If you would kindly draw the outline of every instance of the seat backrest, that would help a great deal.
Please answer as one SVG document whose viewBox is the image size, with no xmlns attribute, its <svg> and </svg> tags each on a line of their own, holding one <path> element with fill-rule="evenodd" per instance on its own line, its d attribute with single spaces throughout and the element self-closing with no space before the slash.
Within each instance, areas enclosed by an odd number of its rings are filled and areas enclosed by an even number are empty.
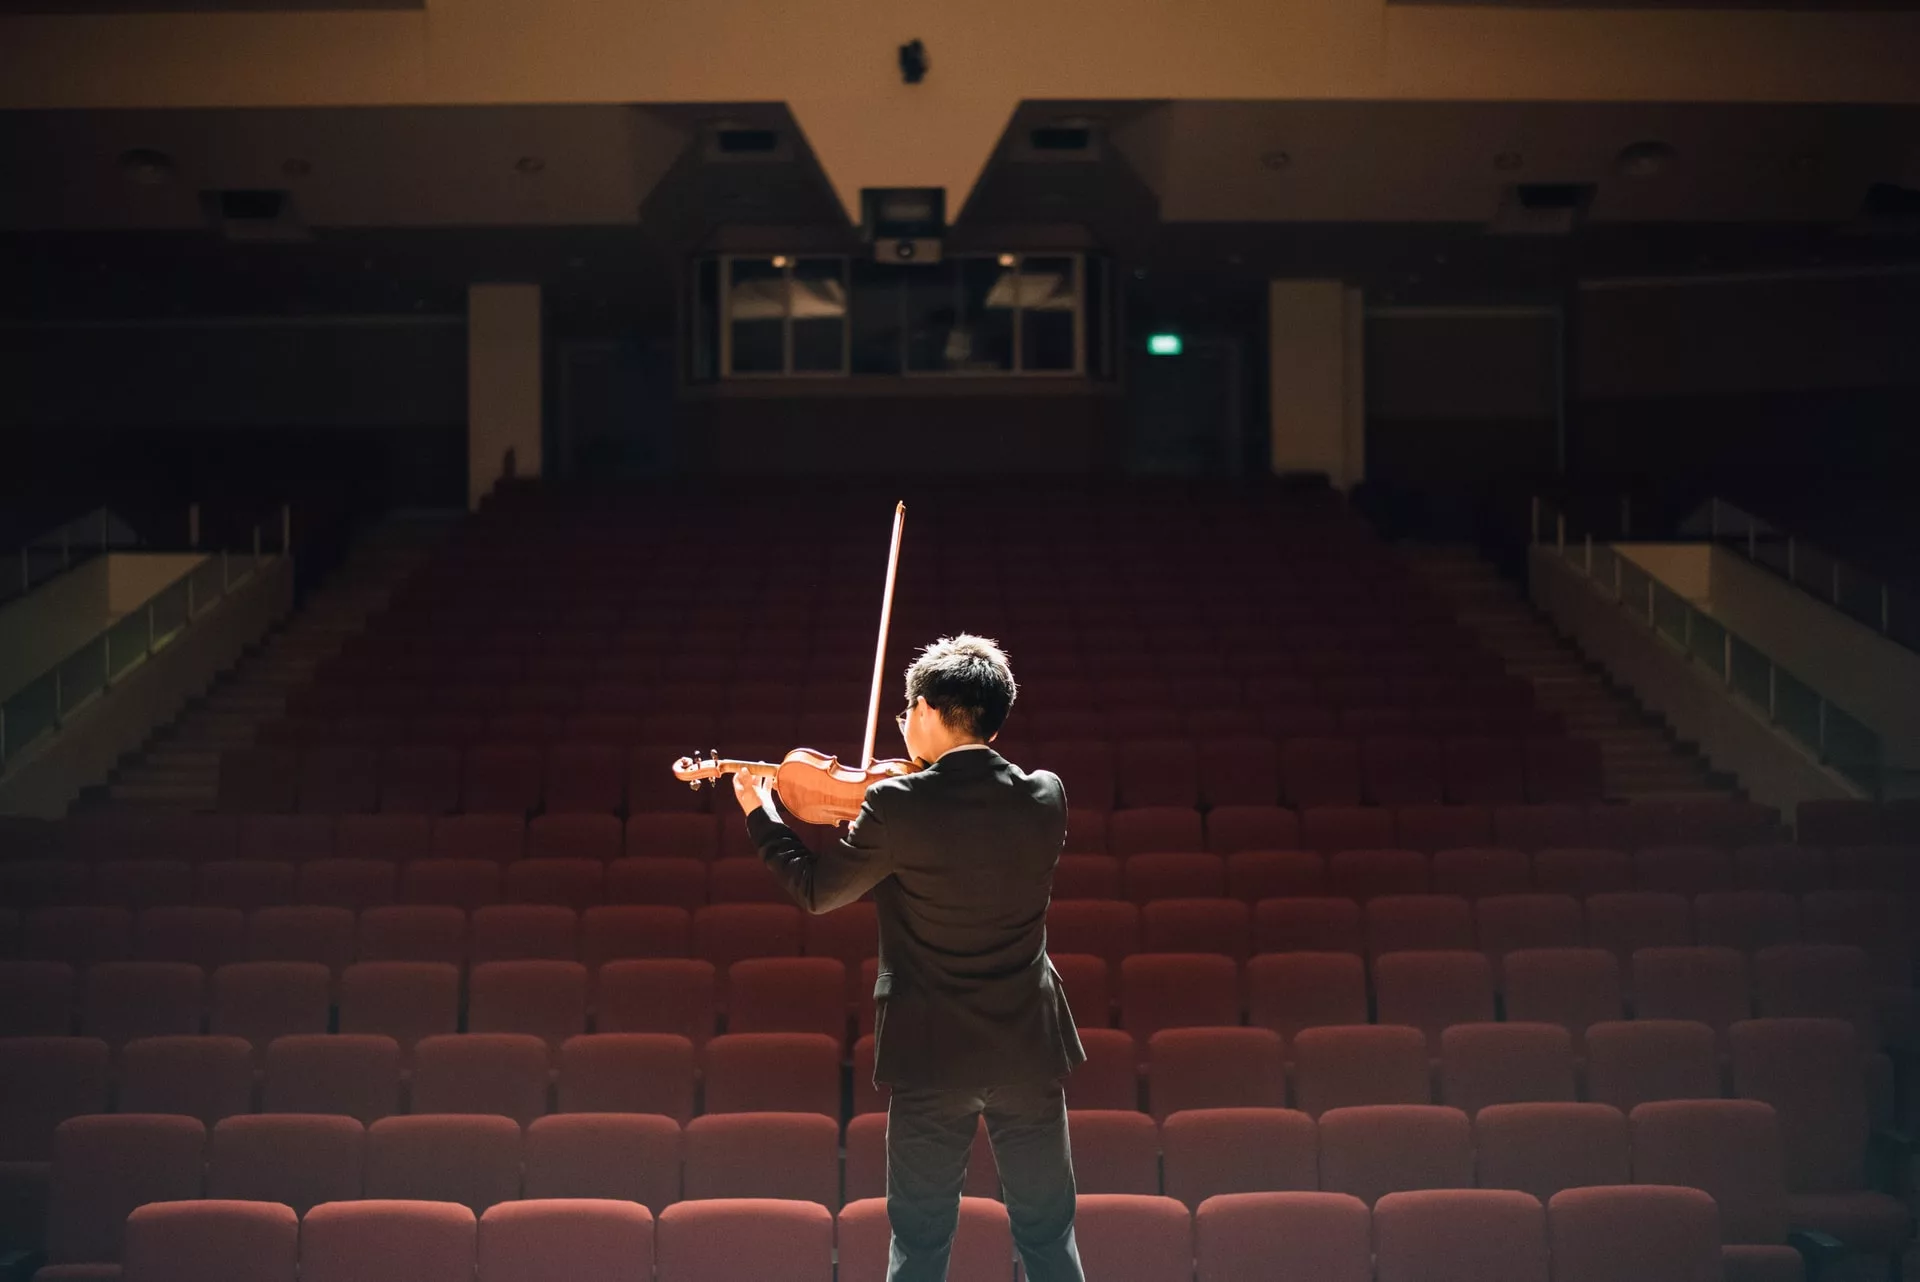
<svg viewBox="0 0 1920 1282">
<path fill-rule="evenodd" d="M 1013 1245 L 1006 1208 L 997 1201 L 980 1197 L 963 1197 L 948 1267 L 948 1282 L 1007 1282 Z M 838 1251 L 838 1282 L 886 1282 L 891 1234 L 885 1198 L 877 1197 L 847 1203 L 837 1217 Z"/>
<path fill-rule="evenodd" d="M 1372 1282 L 1371 1214 L 1366 1204 L 1348 1194 L 1301 1191 L 1297 1192 L 1241 1192 L 1216 1195 L 1198 1206 L 1194 1220 L 1198 1282 L 1236 1282 L 1255 1277 L 1270 1282 Z"/>
<path fill-rule="evenodd" d="M 1154 1118 L 1129 1110 L 1076 1110 L 1070 1114 L 1068 1127 L 1076 1186 L 1083 1193 L 1124 1193 L 1158 1195 L 1160 1191 L 1159 1147 L 1161 1134 Z"/>
<path fill-rule="evenodd" d="M 549 1048 L 542 1038 L 528 1034 L 473 1032 L 424 1037 L 415 1049 L 411 1104 L 415 1114 L 484 1114 L 508 1117 L 524 1125 L 546 1112 Z"/>
<path fill-rule="evenodd" d="M 125 1221 L 134 1208 L 146 1203 L 197 1199 L 202 1195 L 206 1127 L 196 1119 L 182 1116 L 126 1113 L 72 1117 L 58 1125 L 53 1138 L 46 1243 L 49 1264 L 110 1263 L 121 1259 Z"/>
<path fill-rule="evenodd" d="M 689 1038 L 673 1034 L 601 1033 L 570 1038 L 560 1046 L 558 1060 L 558 1112 L 563 1113 L 650 1113 L 664 1115 L 683 1125 L 692 1117 L 697 1052 Z"/>
<path fill-rule="evenodd" d="M 210 1127 L 222 1118 L 252 1111 L 253 1047 L 244 1038 L 188 1035 L 136 1039 L 122 1048 L 118 1108 L 124 1112 L 180 1114 L 197 1118 Z"/>
<path fill-rule="evenodd" d="M 1430 1046 L 1438 1046 L 1442 1030 L 1453 1024 L 1491 1021 L 1495 1015 L 1491 964 L 1479 951 L 1454 950 L 1450 951 L 1401 951 L 1378 958 L 1373 964 L 1377 1017 L 1382 1024 L 1400 1024 L 1422 1029 Z"/>
<path fill-rule="evenodd" d="M 1473 1118 L 1476 1159 L 1476 1183 L 1483 1188 L 1510 1188 L 1527 1192 L 1545 1201 L 1564 1188 L 1626 1183 L 1631 1179 L 1628 1123 L 1621 1111 L 1606 1104 L 1555 1102 L 1486 1105 Z"/>
<path fill-rule="evenodd" d="M 477 1213 L 498 1202 L 515 1200 L 520 1196 L 523 1143 L 521 1124 L 508 1116 L 419 1114 L 381 1119 L 369 1126 L 365 1186 L 367 1198 L 456 1202 Z"/>
<path fill-rule="evenodd" d="M 450 964 L 433 962 L 364 962 L 349 966 L 341 976 L 339 992 L 339 1031 L 343 1033 L 369 1033 L 392 1037 L 399 1045 L 403 1056 L 410 1063 L 416 1044 L 425 1037 L 454 1033 L 457 1027 L 459 1004 L 459 969 Z"/>
<path fill-rule="evenodd" d="M 833 1038 L 818 1033 L 745 1033 L 714 1037 L 704 1048 L 705 1111 L 710 1114 L 754 1112 L 817 1113 L 836 1118 L 839 1114 L 840 1046 Z"/>
<path fill-rule="evenodd" d="M 1697 1189 L 1652 1185 L 1566 1189 L 1548 1202 L 1548 1223 L 1554 1282 L 1718 1282 L 1722 1275 L 1717 1209 L 1711 1196 Z"/>
<path fill-rule="evenodd" d="M 1210 1027 L 1165 1029 L 1152 1034 L 1147 1046 L 1148 1092 L 1151 1113 L 1157 1121 L 1184 1109 L 1284 1107 L 1286 1091 L 1284 1046 L 1280 1034 L 1266 1028 Z"/>
<path fill-rule="evenodd" d="M 159 1202 L 138 1206 L 128 1217 L 120 1276 L 133 1282 L 186 1282 L 200 1278 L 221 1278 L 225 1282 L 294 1282 L 298 1274 L 299 1225 L 296 1212 L 287 1206 L 255 1201 L 207 1201 Z"/>
<path fill-rule="evenodd" d="M 109 1081 L 109 1048 L 101 1039 L 58 1036 L 0 1037 L 0 1161 L 35 1162 L 49 1158 L 56 1128 L 69 1117 L 107 1112 Z"/>
<path fill-rule="evenodd" d="M 1534 1195 L 1514 1190 L 1484 1189 L 1427 1189 L 1389 1193 L 1378 1200 L 1373 1210 L 1377 1282 L 1546 1282 L 1550 1272 L 1545 1208 Z"/>
<path fill-rule="evenodd" d="M 378 1199 L 324 1204 L 309 1211 L 301 1225 L 301 1282 L 472 1282 L 475 1267 L 476 1217 L 470 1208 L 443 1200 Z"/>
<path fill-rule="evenodd" d="M 1763 1018 L 1734 1024 L 1728 1034 L 1736 1096 L 1770 1103 L 1777 1114 L 1791 1193 L 1829 1193 L 1855 1191 L 1865 1187 L 1865 1155 L 1870 1123 L 1861 1051 L 1855 1029 L 1843 1020 L 1807 1018 Z"/>
<path fill-rule="evenodd" d="M 1238 968 L 1233 958 L 1215 954 L 1176 953 L 1172 954 L 1140 954 L 1124 959 L 1120 965 L 1121 1025 L 1143 1042 L 1165 1027 L 1237 1025 L 1240 1011 Z"/>
<path fill-rule="evenodd" d="M 1364 1025 L 1306 1028 L 1291 1041 L 1296 1106 L 1316 1118 L 1335 1108 L 1371 1104 L 1427 1104 L 1431 1096 L 1427 1041 L 1419 1029 L 1404 1026 Z"/>
<path fill-rule="evenodd" d="M 1470 1188 L 1474 1180 L 1470 1125 L 1466 1114 L 1457 1109 L 1430 1105 L 1375 1105 L 1328 1110 L 1319 1119 L 1322 1189 L 1350 1193 L 1371 1205 L 1386 1193 L 1431 1188 Z"/>
<path fill-rule="evenodd" d="M 1578 1046 L 1583 1045 L 1587 1028 L 1596 1023 L 1621 1019 L 1624 1011 L 1620 980 L 1620 964 L 1616 956 L 1607 950 L 1580 948 L 1521 949 L 1507 954 L 1501 965 L 1507 1017 L 1512 1020 L 1559 1023 L 1568 1028 Z"/>
<path fill-rule="evenodd" d="M 1366 973 L 1361 957 L 1345 952 L 1297 952 L 1261 955 L 1251 958 L 1244 969 L 1249 1025 L 1270 1029 L 1289 1039 L 1307 1027 L 1367 1023 Z"/>
<path fill-rule="evenodd" d="M 321 1203 L 359 1199 L 363 1194 L 366 1145 L 365 1127 L 353 1117 L 263 1114 L 225 1118 L 213 1128 L 208 1144 L 207 1197 L 284 1203 L 301 1215 Z"/>
<path fill-rule="evenodd" d="M 1751 1017 L 1753 1008 L 1746 956 L 1736 950 L 1723 947 L 1686 946 L 1642 948 L 1633 953 L 1632 970 L 1637 1018 L 1691 1020 L 1707 1024 L 1721 1035 L 1735 1021 Z"/>
<path fill-rule="evenodd" d="M 732 1114 L 708 1114 L 694 1119 L 685 1130 L 685 1196 L 689 1199 L 724 1198 L 780 1198 L 815 1202 L 835 1208 L 839 1201 L 839 1127 L 834 1117 L 813 1113 L 768 1111 Z"/>
<path fill-rule="evenodd" d="M 1588 1028 L 1586 1039 L 1587 1064 L 1586 1097 L 1629 1113 L 1636 1105 L 1654 1100 L 1716 1098 L 1721 1092 L 1721 1077 L 1714 1033 L 1709 1026 L 1696 1021 L 1643 1019 L 1595 1024 Z"/>
<path fill-rule="evenodd" d="M 1275 1191 L 1310 1191 L 1318 1188 L 1317 1128 L 1312 1118 L 1299 1111 L 1276 1107 L 1191 1109 L 1166 1116 L 1160 1127 L 1165 1193 L 1197 1211 L 1205 1200 L 1218 1194 Z"/>
<path fill-rule="evenodd" d="M 1788 1222 L 1785 1161 L 1773 1106 L 1754 1100 L 1689 1100 L 1649 1102 L 1636 1107 L 1630 1115 L 1635 1183 L 1696 1187 L 1712 1195 L 1719 1208 L 1722 1239 L 1727 1244 L 1779 1245 L 1785 1242 Z"/>
<path fill-rule="evenodd" d="M 281 1036 L 268 1045 L 265 1056 L 263 1113 L 341 1114 L 367 1124 L 399 1112 L 403 1053 L 394 1037 L 377 1034 L 320 1034 Z"/>
<path fill-rule="evenodd" d="M 577 1113 L 542 1116 L 525 1129 L 524 1193 L 528 1199 L 597 1198 L 640 1203 L 656 1214 L 681 1196 L 683 1139 L 680 1122 L 658 1114 Z"/>
<path fill-rule="evenodd" d="M 660 1213 L 656 1223 L 656 1282 L 753 1282 L 777 1276 L 785 1282 L 833 1282 L 834 1217 L 825 1205 L 781 1199 L 717 1199 L 679 1202 Z"/>
<path fill-rule="evenodd" d="M 1076 1211 L 1076 1236 L 1086 1275 L 1119 1282 L 1173 1282 L 1190 1277 L 1193 1266 L 1193 1238 L 1190 1214 L 1184 1205 L 1167 1197 L 1119 1194 L 1092 1194 L 1080 1197 Z"/>
<path fill-rule="evenodd" d="M 1444 1102 L 1473 1116 L 1488 1105 L 1527 1102 L 1566 1102 L 1575 1100 L 1575 1062 L 1571 1035 L 1562 1025 L 1551 1023 L 1508 1022 L 1459 1024 L 1444 1029 L 1440 1038 L 1441 1096 Z"/>
<path fill-rule="evenodd" d="M 562 1282 L 582 1278 L 603 1279 L 607 1282 L 650 1282 L 654 1249 L 654 1219 L 647 1207 L 603 1199 L 552 1199 L 495 1205 L 480 1217 L 477 1244 L 477 1282 Z"/>
</svg>

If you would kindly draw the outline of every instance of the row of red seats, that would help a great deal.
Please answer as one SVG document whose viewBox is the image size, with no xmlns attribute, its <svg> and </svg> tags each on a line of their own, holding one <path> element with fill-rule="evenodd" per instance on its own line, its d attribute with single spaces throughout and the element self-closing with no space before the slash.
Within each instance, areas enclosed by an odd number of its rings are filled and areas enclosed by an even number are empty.
<svg viewBox="0 0 1920 1282">
<path fill-rule="evenodd" d="M 1347 1107 L 1313 1117 L 1268 1107 L 1173 1113 L 1161 1126 L 1138 1114 L 1075 1112 L 1068 1123 L 1084 1197 L 1170 1198 L 1169 1214 L 1206 1213 L 1207 1199 L 1315 1190 L 1381 1208 L 1421 1191 L 1500 1188 L 1525 1201 L 1631 1180 L 1698 1188 L 1723 1200 L 1717 1241 L 1739 1249 L 1735 1277 L 1778 1277 L 1798 1260 L 1783 1246 L 1787 1228 L 1836 1228 L 1853 1249 L 1898 1252 L 1913 1235 L 1904 1205 L 1841 1171 L 1839 1187 L 1821 1185 L 1835 1161 L 1799 1129 L 1811 1118 L 1805 1088 L 1782 1110 L 1764 1100 L 1678 1101 L 1638 1105 L 1628 1116 L 1606 1105 L 1539 1103 L 1491 1106 L 1472 1118 L 1459 1109 L 1419 1104 Z M 525 1128 L 504 1117 L 428 1115 L 383 1119 L 364 1132 L 352 1118 L 230 1118 L 207 1132 L 194 1118 L 151 1115 L 76 1118 L 55 1135 L 49 1242 L 54 1259 L 114 1258 L 116 1213 L 155 1197 L 259 1198 L 302 1210 L 331 1200 L 409 1198 L 449 1203 L 480 1213 L 526 1196 L 593 1196 L 635 1201 L 657 1212 L 707 1198 L 761 1197 L 833 1207 L 875 1194 L 884 1174 L 884 1118 L 849 1125 L 844 1171 L 832 1120 L 785 1114 L 709 1115 L 681 1129 L 670 1120 L 588 1114 L 540 1119 Z M 967 1191 L 992 1191 L 991 1153 L 977 1143 Z M 111 1180 L 82 1180 L 116 1157 L 121 1163 Z M 1864 1132 L 1839 1147 L 1863 1152 Z"/>
<path fill-rule="evenodd" d="M 451 710 L 405 713 L 393 710 L 405 704 L 383 701 L 378 687 L 320 687 L 294 700 L 290 716 L 261 726 L 255 739 L 262 746 L 338 742 L 384 745 L 425 744 L 466 748 L 484 744 L 552 746 L 564 742 L 622 747 L 658 742 L 840 743 L 865 699 L 815 705 L 797 714 L 780 708 L 713 713 L 675 686 L 655 691 L 644 686 L 589 687 L 580 700 L 555 701 L 530 695 L 504 699 L 494 687 L 468 687 L 447 702 L 466 706 Z M 1373 705 L 1338 708 L 1307 703 L 1270 705 L 1149 705 L 1122 701 L 1112 710 L 1060 709 L 1019 716 L 1005 743 L 1021 743 L 1022 761 L 1050 740 L 1105 742 L 1111 748 L 1136 739 L 1183 740 L 1337 738 L 1419 735 L 1440 738 L 1553 738 L 1565 733 L 1561 715 L 1539 709 L 1481 704 Z"/>
<path fill-rule="evenodd" d="M 1796 822 L 1800 840 L 1810 844 L 1855 845 L 1893 844 L 1920 845 L 1920 799 L 1897 800 L 1885 803 L 1846 799 L 1816 799 L 1800 802 L 1797 807 Z"/>
<path fill-rule="evenodd" d="M 1557 738 L 1375 736 L 1364 740 L 1297 738 L 1282 741 L 1244 736 L 1218 740 L 1062 741 L 1045 745 L 1037 756 L 1063 777 L 1072 807 L 1094 810 L 1289 803 L 1296 806 L 1574 803 L 1598 801 L 1602 783 L 1598 750 L 1587 741 Z M 599 810 L 646 809 L 660 791 L 671 792 L 670 758 L 657 764 L 639 748 L 629 759 L 616 746 L 572 744 L 563 752 L 564 772 L 549 768 L 548 751 L 536 742 L 460 749 L 451 745 L 401 744 L 373 752 L 351 745 L 233 750 L 222 756 L 221 809 L 245 812 L 283 812 L 298 809 L 442 814 L 457 811 Z M 1008 744 L 1005 750 L 1031 765 L 1024 748 Z"/>
<path fill-rule="evenodd" d="M 887 1276 L 889 1228 L 884 1199 L 851 1203 L 836 1216 L 816 1204 L 735 1199 L 678 1204 L 655 1219 L 639 1206 L 589 1201 L 533 1201 L 498 1205 L 483 1216 L 443 1203 L 396 1201 L 325 1204 L 300 1219 L 286 1206 L 238 1202 L 160 1202 L 136 1210 L 128 1220 L 126 1282 L 170 1282 L 183 1277 L 218 1277 L 236 1282 L 388 1282 L 552 1282 L 583 1277 L 623 1282 L 731 1282 L 776 1276 L 787 1282 L 876 1282 Z M 1341 1193 L 1226 1194 L 1192 1213 L 1170 1199 L 1131 1195 L 1086 1195 L 1079 1204 L 1078 1239 L 1085 1269 L 1105 1282 L 1375 1282 L 1699 1282 L 1720 1277 L 1722 1258 L 1745 1261 L 1776 1247 L 1720 1246 L 1723 1217 L 1712 1196 L 1694 1188 L 1648 1185 L 1571 1189 L 1545 1206 L 1527 1194 L 1486 1190 L 1419 1191 L 1391 1195 L 1372 1208 Z M 1005 1209 L 966 1198 L 948 1275 L 955 1282 L 1014 1282 Z M 1799 1271 L 1782 1267 L 1753 1278 L 1799 1278 Z"/>
<path fill-rule="evenodd" d="M 1282 740 L 1244 735 L 1217 739 L 1063 740 L 1044 744 L 1034 754 L 1015 741 L 995 745 L 1028 769 L 1043 761 L 1064 780 L 1071 810 L 1099 811 L 1288 804 L 1295 807 L 1562 804 L 1598 803 L 1604 785 L 1599 749 L 1589 741 L 1557 737 L 1379 735 L 1362 739 L 1299 737 Z M 688 737 L 633 748 L 587 741 L 547 744 L 539 740 L 460 747 L 450 743 L 390 743 L 383 747 L 328 742 L 231 750 L 222 755 L 218 802 L 223 811 L 252 813 L 383 811 L 435 815 L 457 812 L 637 812 L 684 807 L 686 787 L 670 774 L 674 759 L 711 750 L 673 745 L 714 744 L 713 736 Z M 731 742 L 724 755 L 778 758 L 789 739 Z M 1755 825 L 1751 839 L 1763 839 L 1773 825 Z M 362 727 L 377 738 L 378 724 Z M 287 734 L 306 733 L 291 723 Z"/>
<path fill-rule="evenodd" d="M 1911 847 L 1820 848 L 1777 844 L 1777 811 L 1746 803 L 1706 802 L 1697 804 L 1343 807 L 1216 806 L 1203 814 L 1186 807 L 1152 807 L 1110 812 L 1070 807 L 1064 851 L 1068 854 L 1339 852 L 1388 849 L 1432 852 L 1488 847 L 1513 851 L 1612 850 L 1616 872 L 1593 889 L 1631 888 L 1630 851 L 1643 847 L 1730 846 L 1735 887 L 1800 891 L 1861 884 L 1895 890 L 1913 885 Z M 152 814 L 100 812 L 53 822 L 19 819 L 0 821 L 0 877 L 10 862 L 67 857 L 89 862 L 156 859 L 200 863 L 237 859 L 297 862 L 335 856 L 410 861 L 426 857 L 471 859 L 669 857 L 708 859 L 756 855 L 730 797 L 716 815 L 703 810 L 712 789 L 693 791 L 669 777 L 667 797 L 697 804 L 637 811 L 624 822 L 596 813 L 570 812 L 527 819 L 513 814 L 405 815 Z M 810 838 L 826 833 L 799 825 Z"/>
<path fill-rule="evenodd" d="M 673 1034 L 702 1047 L 723 1022 L 728 1034 L 795 1033 L 821 1037 L 832 1050 L 829 1087 L 833 1100 L 850 1023 L 861 1037 L 873 1032 L 872 960 L 855 969 L 835 959 L 760 958 L 719 968 L 701 958 L 612 960 L 592 970 L 580 962 L 545 959 L 474 962 L 466 973 L 453 961 L 358 961 L 336 972 L 321 962 L 235 961 L 207 971 L 190 963 L 102 962 L 83 971 L 60 962 L 0 962 L 0 993 L 8 1036 L 92 1036 L 115 1048 L 149 1037 L 232 1036 L 261 1053 L 278 1037 L 341 1032 L 391 1036 L 406 1055 L 424 1039 L 457 1032 L 531 1035 L 554 1047 L 586 1032 Z M 1520 950 L 1503 958 L 1504 1002 L 1489 957 L 1463 949 L 1382 954 L 1368 967 L 1353 953 L 1260 954 L 1241 967 L 1217 954 L 1139 954 L 1113 970 L 1099 957 L 1063 953 L 1054 960 L 1085 1037 L 1104 1032 L 1116 1016 L 1135 1058 L 1156 1034 L 1169 1029 L 1250 1027 L 1290 1038 L 1319 1027 L 1365 1025 L 1375 1018 L 1437 1046 L 1450 1028 L 1492 1022 L 1500 1005 L 1515 1024 L 1557 1029 L 1570 1057 L 1595 1026 L 1621 1020 L 1628 1006 L 1620 961 L 1601 949 Z M 1693 947 L 1640 948 L 1625 967 L 1634 1014 L 1641 1020 L 1698 1022 L 1711 1038 L 1752 1017 L 1842 1019 L 1856 1029 L 1866 1047 L 1910 1046 L 1914 1035 L 1914 991 L 1876 985 L 1865 952 L 1847 945 L 1779 945 L 1747 958 L 1731 948 Z"/>
<path fill-rule="evenodd" d="M 1717 946 L 1747 953 L 1795 943 L 1856 945 L 1868 952 L 1886 983 L 1904 983 L 1911 973 L 1912 899 L 1871 891 L 1819 891 L 1795 898 L 1782 892 L 1707 892 L 1691 898 L 1673 892 L 1623 891 L 1586 895 L 1525 892 L 1480 897 L 1422 893 L 1372 896 L 1296 895 L 1245 901 L 1226 898 L 1158 899 L 1143 905 L 1113 899 L 1055 900 L 1046 919 L 1049 949 L 1118 961 L 1141 953 L 1196 952 L 1244 959 L 1254 954 L 1317 951 L 1374 955 L 1404 950 L 1476 949 L 1496 958 L 1521 948 L 1600 948 L 1624 959 L 1643 947 Z M 787 903 L 651 904 L 479 903 L 422 894 L 396 904 L 392 896 L 337 895 L 334 902 L 315 901 L 244 909 L 217 905 L 163 905 L 136 910 L 112 905 L 63 905 L 0 915 L 0 955 L 80 965 L 135 959 L 220 964 L 234 960 L 315 960 L 337 966 L 353 959 L 506 960 L 520 958 L 602 961 L 635 956 L 694 956 L 723 966 L 747 957 L 819 955 L 855 965 L 877 953 L 877 931 L 870 901 L 816 917 Z M 303 870 L 384 871 L 391 890 L 395 864 L 322 859 Z M 612 867 L 709 870 L 697 861 L 627 860 Z M 507 869 L 572 871 L 575 861 L 523 861 Z M 498 873 L 498 866 L 480 861 L 421 861 L 407 870 L 461 864 Z M 326 878 L 308 888 L 354 889 L 340 879 Z M 460 889 L 421 881 L 413 889 Z"/>
<path fill-rule="evenodd" d="M 1048 944 L 1053 955 L 1086 954 L 1115 966 L 1132 956 L 1163 953 L 1213 954 L 1237 960 L 1268 953 L 1341 952 L 1374 957 L 1397 951 L 1474 950 L 1496 960 L 1521 949 L 1597 948 L 1626 962 L 1641 948 L 1719 947 L 1745 954 L 1797 944 L 1858 946 L 1883 984 L 1905 986 L 1912 976 L 1910 901 L 1877 892 L 1813 892 L 1798 902 L 1781 892 L 1721 892 L 1689 897 L 1665 892 L 1599 892 L 1582 901 L 1570 895 L 1525 893 L 1480 898 L 1430 894 L 1384 895 L 1365 901 L 1333 896 L 1284 896 L 1247 903 L 1228 899 L 1159 900 L 1142 906 L 1119 900 L 1061 900 L 1048 911 Z M 873 905 L 860 903 L 821 917 L 805 915 L 790 904 L 595 904 L 582 910 L 559 904 L 483 904 L 470 909 L 452 901 L 355 907 L 315 903 L 242 909 L 208 905 L 152 907 L 64 906 L 0 915 L 0 956 L 78 966 L 126 960 L 177 961 L 211 967 L 239 960 L 317 961 L 336 970 L 353 960 L 584 960 L 591 966 L 631 957 L 695 957 L 725 967 L 751 957 L 825 957 L 856 967 L 877 954 Z M 692 861 L 631 861 L 642 866 L 701 867 Z M 531 861 L 511 867 L 565 867 L 564 861 Z"/>
</svg>

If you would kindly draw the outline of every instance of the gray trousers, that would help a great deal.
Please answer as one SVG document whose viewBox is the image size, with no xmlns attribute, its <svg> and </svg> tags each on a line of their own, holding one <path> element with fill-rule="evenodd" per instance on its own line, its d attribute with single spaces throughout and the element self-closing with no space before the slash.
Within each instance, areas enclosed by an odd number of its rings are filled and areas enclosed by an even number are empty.
<svg viewBox="0 0 1920 1282">
<path fill-rule="evenodd" d="M 891 1093 L 887 1134 L 887 1191 L 892 1238 L 888 1282 L 945 1282 L 959 1214 L 959 1203 L 979 1116 L 985 1116 L 1015 1244 L 1025 1265 L 1027 1282 L 1085 1282 L 1073 1230 L 1076 1199 L 1063 1090 L 1058 1081 L 977 1089 L 945 1090 L 896 1089 Z"/>
</svg>

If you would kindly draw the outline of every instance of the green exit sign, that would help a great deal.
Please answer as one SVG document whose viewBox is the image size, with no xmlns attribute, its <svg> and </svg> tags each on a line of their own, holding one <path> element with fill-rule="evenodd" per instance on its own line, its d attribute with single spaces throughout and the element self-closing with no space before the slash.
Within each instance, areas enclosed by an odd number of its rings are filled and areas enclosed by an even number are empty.
<svg viewBox="0 0 1920 1282">
<path fill-rule="evenodd" d="M 1181 336 L 1176 333 L 1156 333 L 1148 337 L 1148 350 L 1150 354 L 1158 356 L 1177 356 L 1182 353 L 1183 345 Z"/>
</svg>

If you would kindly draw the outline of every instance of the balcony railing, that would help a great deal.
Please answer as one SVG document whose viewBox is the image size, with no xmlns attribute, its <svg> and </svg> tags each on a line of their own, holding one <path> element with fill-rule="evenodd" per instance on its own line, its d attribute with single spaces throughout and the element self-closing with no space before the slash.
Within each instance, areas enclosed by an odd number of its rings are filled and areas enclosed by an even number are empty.
<svg viewBox="0 0 1920 1282">
<path fill-rule="evenodd" d="M 1546 500 L 1534 500 L 1532 542 L 1552 547 L 1561 559 L 1677 653 L 1722 685 L 1735 702 L 1798 744 L 1807 753 L 1872 796 L 1881 796 L 1886 784 L 1881 738 L 1871 727 L 1820 693 L 1816 688 L 1622 555 L 1613 544 L 1596 539 L 1591 531 L 1570 529 L 1566 514 Z"/>
</svg>

